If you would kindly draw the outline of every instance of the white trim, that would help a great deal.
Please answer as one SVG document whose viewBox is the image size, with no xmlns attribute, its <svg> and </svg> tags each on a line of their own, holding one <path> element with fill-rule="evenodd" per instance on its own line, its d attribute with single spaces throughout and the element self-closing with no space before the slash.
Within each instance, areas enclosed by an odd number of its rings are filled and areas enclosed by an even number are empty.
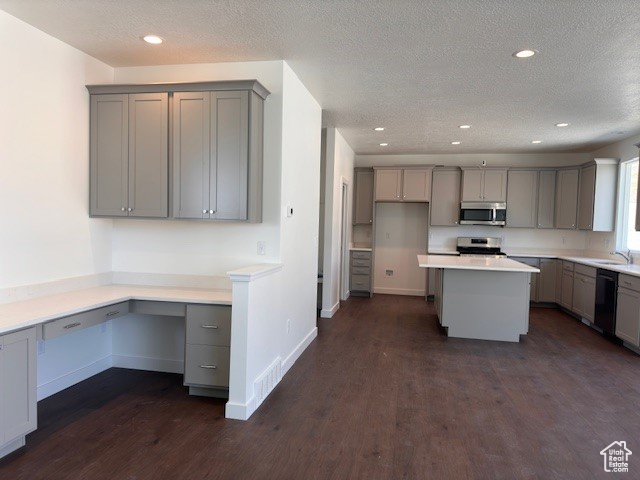
<svg viewBox="0 0 640 480">
<path fill-rule="evenodd" d="M 382 288 L 378 287 L 373 289 L 373 293 L 380 294 L 404 295 L 413 296 L 425 296 L 425 289 L 410 289 L 388 288 Z"/>
<path fill-rule="evenodd" d="M 319 315 L 323 318 L 331 318 L 338 310 L 340 306 L 340 302 L 338 301 L 329 309 L 322 309 Z"/>
<path fill-rule="evenodd" d="M 250 282 L 255 280 L 272 274 L 281 271 L 283 267 L 283 264 L 259 264 L 238 269 L 227 273 L 232 282 Z"/>
<path fill-rule="evenodd" d="M 122 355 L 112 355 L 112 366 L 118 368 L 125 368 L 130 369 L 151 371 L 184 374 L 184 361 L 182 360 L 165 359 L 159 358 Z"/>
<path fill-rule="evenodd" d="M 254 400 L 253 397 L 245 404 L 238 403 L 232 402 L 227 402 L 225 405 L 225 418 L 229 419 L 242 420 L 247 420 L 253 411 L 250 413 L 250 404 L 252 404 Z"/>
<path fill-rule="evenodd" d="M 315 326 L 309 333 L 298 345 L 293 351 L 282 363 L 282 376 L 284 376 L 297 360 L 306 349 L 313 341 L 317 336 L 318 330 Z"/>
<path fill-rule="evenodd" d="M 55 379 L 41 385 L 37 386 L 37 400 L 39 401 L 59 392 L 89 378 L 110 368 L 113 366 L 111 354 L 91 364 L 65 374 Z"/>
<path fill-rule="evenodd" d="M 22 436 L 4 445 L 0 449 L 0 458 L 1 458 L 26 445 L 26 437 Z"/>
</svg>

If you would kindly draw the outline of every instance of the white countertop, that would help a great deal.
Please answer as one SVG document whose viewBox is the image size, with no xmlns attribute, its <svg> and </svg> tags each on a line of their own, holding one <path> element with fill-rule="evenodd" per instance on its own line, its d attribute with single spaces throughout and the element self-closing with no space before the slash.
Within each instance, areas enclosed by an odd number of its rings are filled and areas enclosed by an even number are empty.
<svg viewBox="0 0 640 480">
<path fill-rule="evenodd" d="M 133 299 L 140 300 L 193 303 L 231 305 L 232 295 L 231 290 L 220 290 L 185 288 L 127 285 L 109 285 L 78 290 L 0 305 L 0 334 L 39 324 L 54 319 Z"/>
<path fill-rule="evenodd" d="M 510 272 L 537 273 L 541 271 L 534 267 L 506 258 L 463 257 L 450 255 L 417 255 L 418 261 L 420 267 L 429 268 L 439 268 L 469 270 L 501 271 Z"/>
</svg>

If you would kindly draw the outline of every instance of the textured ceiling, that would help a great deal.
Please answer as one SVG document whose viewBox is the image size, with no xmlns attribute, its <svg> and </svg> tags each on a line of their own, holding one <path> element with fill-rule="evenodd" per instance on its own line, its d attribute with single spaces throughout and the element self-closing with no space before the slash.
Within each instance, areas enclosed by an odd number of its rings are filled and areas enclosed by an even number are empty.
<svg viewBox="0 0 640 480">
<path fill-rule="evenodd" d="M 324 109 L 324 125 L 337 127 L 357 153 L 454 153 L 588 151 L 640 132 L 640 11 L 637 0 L 359 0 L 174 0 L 0 0 L 1 9 L 115 67 L 125 66 L 285 59 Z M 165 38 L 164 45 L 152 48 L 139 39 L 150 32 Z M 512 57 L 512 53 L 527 46 L 540 52 L 526 61 Z M 553 124 L 566 121 L 572 125 L 561 129 Z M 372 132 L 374 126 L 386 126 L 386 132 Z M 472 124 L 472 129 L 461 131 L 459 124 Z M 536 138 L 544 142 L 538 145 L 529 143 Z M 455 147 L 450 141 L 462 141 Z"/>
</svg>

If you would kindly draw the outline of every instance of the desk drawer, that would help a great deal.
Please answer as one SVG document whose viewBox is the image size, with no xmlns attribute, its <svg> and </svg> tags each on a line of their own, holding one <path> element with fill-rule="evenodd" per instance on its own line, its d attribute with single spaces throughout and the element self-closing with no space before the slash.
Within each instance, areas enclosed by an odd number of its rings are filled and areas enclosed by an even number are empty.
<svg viewBox="0 0 640 480">
<path fill-rule="evenodd" d="M 370 260 L 371 258 L 371 252 L 365 251 L 351 251 L 352 259 L 361 259 Z"/>
<path fill-rule="evenodd" d="M 370 267 L 371 265 L 371 260 L 353 259 L 352 259 L 351 263 L 352 267 Z"/>
<path fill-rule="evenodd" d="M 186 343 L 190 344 L 220 346 L 230 346 L 231 314 L 231 307 L 222 305 L 207 305 L 187 304 L 186 323 Z"/>
<path fill-rule="evenodd" d="M 351 274 L 351 281 L 350 290 L 355 291 L 370 291 L 370 275 L 365 275 Z"/>
<path fill-rule="evenodd" d="M 351 269 L 351 273 L 353 274 L 366 275 L 370 275 L 370 267 L 352 267 Z"/>
<path fill-rule="evenodd" d="M 76 331 L 96 325 L 128 314 L 129 312 L 129 301 L 108 306 L 65 317 L 43 324 L 43 340 L 48 340 Z"/>
<path fill-rule="evenodd" d="M 184 384 L 213 387 L 229 387 L 229 365 L 230 351 L 229 347 L 225 347 L 202 345 L 191 345 L 187 344 L 185 351 L 185 365 Z"/>
</svg>

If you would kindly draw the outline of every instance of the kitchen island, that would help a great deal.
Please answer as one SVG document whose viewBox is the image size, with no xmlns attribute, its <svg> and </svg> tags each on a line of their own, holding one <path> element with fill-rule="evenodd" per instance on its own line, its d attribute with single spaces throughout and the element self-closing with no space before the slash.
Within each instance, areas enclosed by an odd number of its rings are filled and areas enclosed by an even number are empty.
<svg viewBox="0 0 640 480">
<path fill-rule="evenodd" d="M 540 269 L 505 258 L 473 257 L 438 255 L 417 255 L 419 267 L 436 269 L 434 302 L 440 323 L 446 330 L 449 337 L 519 342 L 520 335 L 528 333 L 529 313 L 530 277 Z"/>
</svg>

